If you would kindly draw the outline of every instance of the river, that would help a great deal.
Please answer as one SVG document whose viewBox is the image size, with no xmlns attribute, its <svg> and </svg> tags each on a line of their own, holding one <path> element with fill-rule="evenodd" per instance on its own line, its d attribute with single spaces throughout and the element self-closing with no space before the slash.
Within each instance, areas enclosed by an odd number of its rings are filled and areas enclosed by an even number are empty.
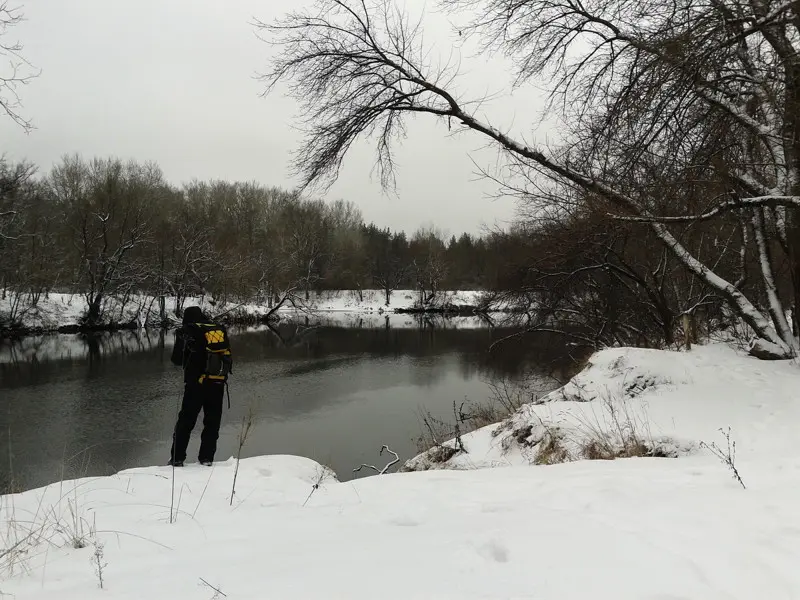
<svg viewBox="0 0 800 600">
<path fill-rule="evenodd" d="M 416 440 L 421 431 L 420 411 L 452 422 L 453 402 L 484 401 L 489 395 L 489 382 L 520 377 L 531 363 L 530 344 L 519 339 L 488 349 L 492 343 L 515 332 L 511 329 L 499 329 L 469 321 L 418 321 L 411 317 L 399 325 L 367 326 L 358 321 L 342 326 L 285 323 L 272 330 L 266 328 L 230 329 L 236 362 L 230 382 L 231 410 L 225 409 L 216 460 L 225 460 L 235 454 L 242 418 L 251 410 L 255 422 L 242 453 L 243 457 L 264 454 L 293 454 L 307 456 L 333 468 L 343 481 L 353 477 L 352 470 L 363 462 L 379 465 L 386 462 L 377 452 L 386 443 L 405 460 L 417 453 Z M 52 335 L 0 342 L 0 472 L 18 488 L 28 489 L 66 478 L 110 474 L 128 467 L 165 464 L 169 457 L 171 435 L 182 390 L 181 372 L 168 361 L 174 335 L 168 331 L 125 332 L 96 335 Z M 189 448 L 188 462 L 196 461 L 201 415 Z"/>
</svg>

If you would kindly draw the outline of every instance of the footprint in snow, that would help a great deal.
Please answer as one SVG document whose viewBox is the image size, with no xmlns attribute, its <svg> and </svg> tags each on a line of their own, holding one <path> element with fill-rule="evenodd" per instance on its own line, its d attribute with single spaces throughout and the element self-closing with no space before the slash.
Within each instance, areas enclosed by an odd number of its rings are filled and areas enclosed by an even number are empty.
<svg viewBox="0 0 800 600">
<path fill-rule="evenodd" d="M 478 549 L 480 554 L 485 558 L 500 563 L 506 563 L 509 559 L 509 553 L 506 547 L 496 541 L 490 541 L 485 543 Z"/>
<path fill-rule="evenodd" d="M 485 504 L 481 506 L 481 512 L 486 513 L 494 513 L 505 512 L 509 509 L 505 506 L 497 504 Z"/>
<path fill-rule="evenodd" d="M 393 518 L 388 521 L 390 524 L 398 526 L 407 527 L 419 526 L 420 522 L 411 517 L 406 515 L 402 515 Z"/>
</svg>

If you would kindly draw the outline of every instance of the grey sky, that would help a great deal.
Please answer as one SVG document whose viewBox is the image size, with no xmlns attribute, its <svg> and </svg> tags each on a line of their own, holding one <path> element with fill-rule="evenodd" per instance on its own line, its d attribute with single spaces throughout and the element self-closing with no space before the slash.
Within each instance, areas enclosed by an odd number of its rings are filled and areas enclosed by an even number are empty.
<svg viewBox="0 0 800 600">
<path fill-rule="evenodd" d="M 1 150 L 11 159 L 30 159 L 46 170 L 64 154 L 77 152 L 86 157 L 113 156 L 157 161 L 170 181 L 177 183 L 197 179 L 256 180 L 267 185 L 294 186 L 288 174 L 289 152 L 297 146 L 298 135 L 291 126 L 294 103 L 278 94 L 261 99 L 262 84 L 254 78 L 267 64 L 270 48 L 256 38 L 251 22 L 254 17 L 266 22 L 302 3 L 297 0 L 68 0 L 29 0 L 22 6 L 27 20 L 10 33 L 25 45 L 24 54 L 43 74 L 21 91 L 25 116 L 32 118 L 36 129 L 26 136 L 7 118 L 0 119 Z M 355 148 L 344 167 L 340 179 L 325 199 L 345 198 L 359 205 L 367 221 L 411 232 L 420 225 L 433 224 L 449 232 L 479 231 L 482 225 L 503 225 L 513 215 L 513 201 L 486 198 L 496 187 L 488 181 L 477 181 L 471 157 L 483 165 L 493 164 L 495 152 L 483 149 L 486 141 L 474 134 L 450 138 L 444 125 L 435 126 L 433 118 L 419 118 L 408 127 L 408 138 L 398 152 L 398 197 L 383 195 L 375 175 L 371 177 L 374 156 L 364 144 Z M 481 109 L 498 125 L 526 134 L 538 115 L 539 95 L 531 89 L 510 97 L 495 98 Z M 476 97 L 502 89 L 510 77 L 505 62 L 462 59 L 464 73 L 458 88 Z M 426 19 L 426 42 L 446 54 L 453 48 L 446 21 L 438 15 Z M 406 0 L 413 11 L 426 4 L 423 0 Z"/>
</svg>

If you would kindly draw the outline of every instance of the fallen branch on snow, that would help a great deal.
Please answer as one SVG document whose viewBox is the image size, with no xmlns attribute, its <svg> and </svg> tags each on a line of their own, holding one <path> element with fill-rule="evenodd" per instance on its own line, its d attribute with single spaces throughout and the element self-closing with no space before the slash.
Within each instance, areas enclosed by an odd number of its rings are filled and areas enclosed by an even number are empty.
<svg viewBox="0 0 800 600">
<path fill-rule="evenodd" d="M 215 592 L 213 598 L 218 598 L 219 596 L 226 597 L 228 596 L 218 588 L 212 585 L 202 578 L 199 578 L 202 583 L 203 584 L 211 589 Z"/>
</svg>

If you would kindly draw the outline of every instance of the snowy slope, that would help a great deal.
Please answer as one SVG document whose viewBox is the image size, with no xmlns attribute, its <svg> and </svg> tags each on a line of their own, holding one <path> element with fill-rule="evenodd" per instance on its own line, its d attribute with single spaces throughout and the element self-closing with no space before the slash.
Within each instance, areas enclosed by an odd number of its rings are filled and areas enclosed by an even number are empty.
<svg viewBox="0 0 800 600">
<path fill-rule="evenodd" d="M 326 469 L 307 459 L 279 455 L 242 460 L 233 507 L 229 503 L 234 461 L 176 470 L 175 499 L 180 505 L 176 523 L 169 524 L 172 472 L 166 467 L 135 469 L 113 476 L 69 482 L 2 498 L 0 546 L 21 545 L 0 560 L 0 591 L 14 598 L 221 599 L 201 578 L 232 599 L 525 598 L 544 600 L 800 599 L 800 454 L 796 431 L 800 420 L 800 372 L 794 364 L 757 362 L 722 346 L 710 346 L 688 354 L 622 349 L 601 352 L 567 392 L 568 402 L 554 394 L 534 410 L 568 421 L 577 409 L 601 411 L 603 399 L 592 399 L 601 389 L 626 390 L 630 407 L 647 405 L 646 412 L 657 434 L 682 439 L 689 445 L 703 439 L 721 441 L 717 428 L 730 426 L 738 445 L 736 463 L 747 486 L 745 491 L 717 459 L 702 448 L 676 458 L 639 458 L 611 461 L 578 461 L 555 465 L 403 473 L 339 483 Z M 513 463 L 492 444 L 490 429 L 464 439 L 476 453 L 482 438 L 486 444 L 474 463 L 495 459 Z M 98 590 L 94 541 L 103 543 L 103 590 Z M 512 431 L 533 414 L 521 410 L 503 431 Z M 77 528 L 88 547 L 76 549 L 69 544 Z M 520 449 L 511 447 L 507 454 L 523 457 Z"/>
<path fill-rule="evenodd" d="M 795 436 L 800 422 L 800 367 L 789 362 L 765 362 L 745 355 L 724 344 L 713 344 L 708 346 L 696 346 L 690 353 L 628 348 L 607 349 L 594 355 L 587 368 L 565 386 L 551 393 L 535 405 L 525 405 L 503 423 L 486 427 L 462 437 L 467 453 L 458 454 L 444 464 L 432 464 L 424 454 L 411 460 L 405 467 L 411 469 L 444 468 L 471 468 L 531 464 L 537 457 L 537 439 L 547 432 L 558 432 L 572 460 L 582 458 L 580 448 L 601 429 L 618 441 L 620 428 L 626 431 L 633 427 L 644 441 L 670 455 L 698 452 L 700 441 L 728 446 L 720 429 L 731 429 L 731 439 L 736 442 L 739 462 L 769 460 L 777 456 L 800 455 Z"/>
</svg>

